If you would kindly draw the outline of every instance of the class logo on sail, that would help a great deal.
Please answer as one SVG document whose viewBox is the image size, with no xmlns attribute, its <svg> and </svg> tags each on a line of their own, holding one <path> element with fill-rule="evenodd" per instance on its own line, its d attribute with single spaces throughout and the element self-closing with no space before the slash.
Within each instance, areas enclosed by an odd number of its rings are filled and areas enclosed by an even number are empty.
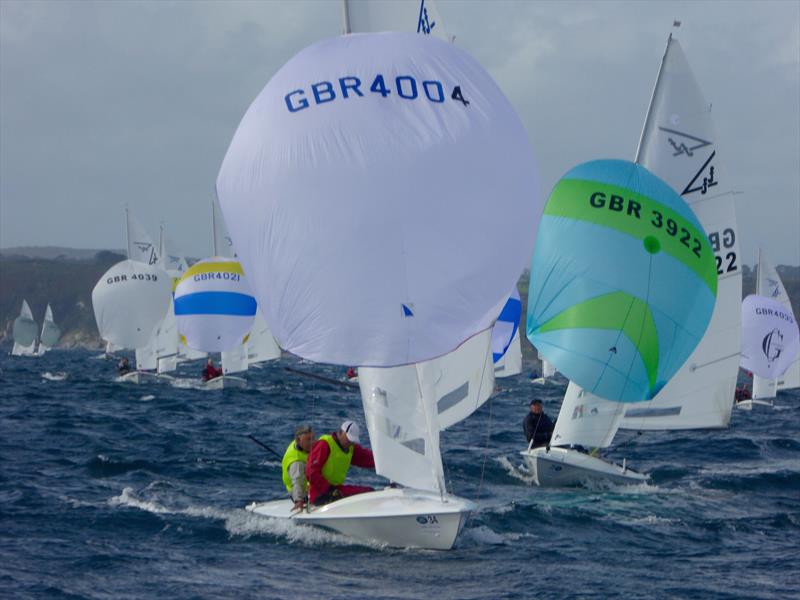
<svg viewBox="0 0 800 600">
<path fill-rule="evenodd" d="M 769 365 L 779 358 L 783 349 L 783 335 L 779 329 L 774 328 L 763 338 L 761 347 Z"/>
</svg>

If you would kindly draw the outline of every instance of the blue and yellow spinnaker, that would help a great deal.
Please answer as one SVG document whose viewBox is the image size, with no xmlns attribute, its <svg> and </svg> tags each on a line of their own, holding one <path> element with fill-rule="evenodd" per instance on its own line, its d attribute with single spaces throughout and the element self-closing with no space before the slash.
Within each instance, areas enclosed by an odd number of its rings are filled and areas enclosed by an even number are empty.
<svg viewBox="0 0 800 600">
<path fill-rule="evenodd" d="M 217 352 L 228 351 L 241 344 L 252 327 L 257 307 L 257 303 L 250 289 L 241 266 L 237 261 L 226 258 L 214 257 L 196 263 L 185 272 L 175 289 L 174 298 L 174 309 L 179 333 L 191 349 L 206 352 Z"/>
<path fill-rule="evenodd" d="M 640 165 L 620 160 L 597 160 L 574 167 L 557 183 L 545 206 L 532 263 L 527 312 L 527 336 L 534 346 L 567 377 L 591 393 L 614 401 L 633 402 L 651 399 L 680 368 L 702 338 L 710 320 L 716 300 L 717 274 L 714 255 L 702 226 L 684 200 L 664 182 Z"/>
</svg>

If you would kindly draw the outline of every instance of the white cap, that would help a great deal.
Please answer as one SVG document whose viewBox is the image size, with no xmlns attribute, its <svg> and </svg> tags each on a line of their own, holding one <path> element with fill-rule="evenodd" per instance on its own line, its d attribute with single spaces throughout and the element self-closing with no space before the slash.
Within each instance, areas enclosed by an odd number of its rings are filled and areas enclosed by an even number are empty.
<svg viewBox="0 0 800 600">
<path fill-rule="evenodd" d="M 341 424 L 340 430 L 346 433 L 347 439 L 352 443 L 359 443 L 359 428 L 358 424 L 350 420 L 348 420 Z"/>
</svg>

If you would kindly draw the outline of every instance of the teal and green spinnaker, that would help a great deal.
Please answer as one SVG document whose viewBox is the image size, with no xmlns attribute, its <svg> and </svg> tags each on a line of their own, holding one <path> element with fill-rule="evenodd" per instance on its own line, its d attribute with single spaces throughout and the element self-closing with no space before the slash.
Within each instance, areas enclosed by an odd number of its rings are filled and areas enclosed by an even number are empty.
<svg viewBox="0 0 800 600">
<path fill-rule="evenodd" d="M 571 380 L 593 394 L 612 400 L 631 402 L 651 399 L 687 359 L 707 329 L 716 301 L 717 276 L 715 259 L 704 230 L 690 208 L 674 190 L 640 165 L 621 160 L 599 160 L 576 166 L 557 183 L 547 203 L 540 225 L 531 270 L 527 317 L 527 336 L 543 355 Z"/>
</svg>

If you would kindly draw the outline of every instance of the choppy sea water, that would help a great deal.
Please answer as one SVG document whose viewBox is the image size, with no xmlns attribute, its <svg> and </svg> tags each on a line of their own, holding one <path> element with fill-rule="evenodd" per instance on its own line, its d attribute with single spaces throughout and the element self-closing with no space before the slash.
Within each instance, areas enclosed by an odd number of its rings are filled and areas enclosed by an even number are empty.
<svg viewBox="0 0 800 600">
<path fill-rule="evenodd" d="M 332 533 L 255 516 L 242 510 L 248 502 L 281 496 L 279 461 L 245 437 L 251 433 L 282 453 L 297 422 L 311 421 L 318 432 L 332 431 L 346 417 L 364 424 L 358 393 L 286 372 L 287 365 L 341 378 L 345 369 L 305 364 L 291 358 L 247 372 L 249 390 L 200 391 L 192 384 L 200 365 L 182 365 L 175 385 L 134 385 L 114 382 L 115 363 L 83 351 L 54 351 L 42 358 L 0 358 L 0 596 L 12 598 L 292 598 L 296 597 L 411 598 L 788 598 L 800 595 L 800 392 L 780 393 L 774 408 L 757 407 L 751 412 L 735 410 L 728 430 L 667 433 L 621 432 L 608 456 L 652 475 L 651 484 L 607 489 L 544 490 L 531 485 L 517 456 L 525 444 L 520 425 L 532 396 L 543 397 L 547 414 L 557 416 L 563 385 L 534 386 L 523 376 L 498 381 L 503 390 L 473 416 L 444 433 L 441 442 L 450 490 L 481 505 L 450 552 L 403 550 L 362 543 Z M 349 480 L 381 487 L 386 480 L 354 467 Z"/>
</svg>

